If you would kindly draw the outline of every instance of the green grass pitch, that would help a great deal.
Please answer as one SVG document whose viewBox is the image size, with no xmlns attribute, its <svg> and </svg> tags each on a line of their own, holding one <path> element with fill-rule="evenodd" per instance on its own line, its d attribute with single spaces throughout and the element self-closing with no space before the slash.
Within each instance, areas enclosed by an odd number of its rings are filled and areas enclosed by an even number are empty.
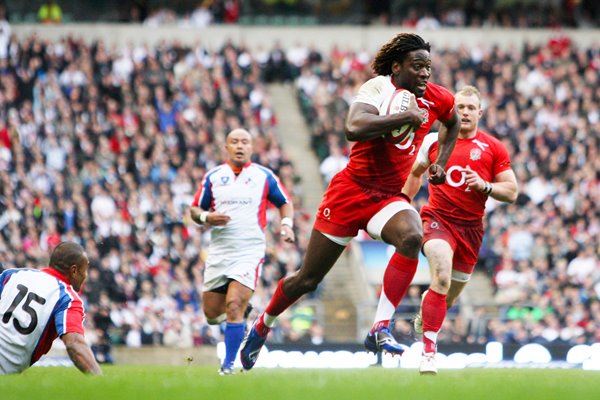
<svg viewBox="0 0 600 400">
<path fill-rule="evenodd" d="M 378 400 L 399 399 L 406 400 L 485 399 L 562 400 L 579 399 L 583 400 L 600 398 L 600 372 L 585 371 L 574 369 L 565 370 L 551 369 L 483 369 L 441 370 L 437 376 L 420 376 L 416 370 L 380 368 L 336 370 L 330 369 L 307 370 L 297 369 L 256 369 L 249 372 L 224 377 L 217 375 L 217 367 L 191 366 L 103 366 L 104 377 L 83 376 L 76 368 L 60 367 L 46 367 L 32 368 L 19 375 L 0 376 L 0 400 L 43 400 L 48 399 L 75 400 L 153 400 L 200 399 L 213 400 L 286 400 L 351 399 Z"/>
</svg>

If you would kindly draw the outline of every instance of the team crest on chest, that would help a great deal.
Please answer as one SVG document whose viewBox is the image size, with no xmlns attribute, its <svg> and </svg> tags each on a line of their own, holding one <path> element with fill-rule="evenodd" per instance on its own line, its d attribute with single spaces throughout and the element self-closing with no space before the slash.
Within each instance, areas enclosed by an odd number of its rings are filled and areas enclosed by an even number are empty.
<svg viewBox="0 0 600 400">
<path fill-rule="evenodd" d="M 479 148 L 472 148 L 470 152 L 470 159 L 473 160 L 478 160 L 481 158 L 482 152 Z"/>
<path fill-rule="evenodd" d="M 223 185 L 227 185 L 229 181 L 229 176 L 221 176 L 221 182 Z"/>
</svg>

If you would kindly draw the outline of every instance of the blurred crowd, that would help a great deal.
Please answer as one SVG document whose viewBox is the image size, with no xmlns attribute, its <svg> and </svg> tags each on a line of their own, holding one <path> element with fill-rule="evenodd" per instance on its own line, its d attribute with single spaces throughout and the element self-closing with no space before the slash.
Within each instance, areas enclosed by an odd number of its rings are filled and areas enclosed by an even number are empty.
<svg viewBox="0 0 600 400">
<path fill-rule="evenodd" d="M 527 44 L 504 49 L 491 46 L 462 47 L 457 50 L 433 49 L 433 81 L 455 91 L 468 84 L 475 85 L 482 92 L 484 113 L 479 127 L 497 137 L 508 147 L 521 192 L 516 204 L 505 205 L 489 200 L 486 233 L 477 269 L 487 273 L 494 286 L 494 297 L 468 315 L 452 310 L 437 341 L 483 343 L 493 339 L 508 343 L 592 343 L 600 341 L 600 161 L 600 53 L 597 47 L 582 48 L 562 34 L 541 45 Z M 286 75 L 295 82 L 300 103 L 307 121 L 311 125 L 313 147 L 320 160 L 323 177 L 327 180 L 345 165 L 350 150 L 344 134 L 344 118 L 353 95 L 361 84 L 372 75 L 369 66 L 372 54 L 347 52 L 335 48 L 328 54 L 318 54 L 306 48 L 305 63 L 289 63 Z M 420 295 L 417 289 L 403 301 L 398 310 L 400 316 L 412 315 L 419 307 Z M 410 336 L 410 325 L 400 317 L 396 327 L 399 336 Z M 424 185 L 415 201 L 417 208 L 425 203 L 427 192 Z"/>
<path fill-rule="evenodd" d="M 298 46 L 285 49 L 277 46 L 252 52 L 230 42 L 217 50 L 166 43 L 155 46 L 109 46 L 101 41 L 89 44 L 68 37 L 54 43 L 34 35 L 19 42 L 12 38 L 0 63 L 0 259 L 2 268 L 44 266 L 53 247 L 62 240 L 75 240 L 85 246 L 92 264 L 84 295 L 88 313 L 87 332 L 100 360 L 110 361 L 110 344 L 189 346 L 213 344 L 219 339 L 219 329 L 208 326 L 201 311 L 202 274 L 209 232 L 191 222 L 186 211 L 204 173 L 221 162 L 225 134 L 234 127 L 246 127 L 255 137 L 254 160 L 273 169 L 293 196 L 296 209 L 297 245 L 282 245 L 270 231 L 279 224 L 277 212 L 268 211 L 267 252 L 261 283 L 252 301 L 256 309 L 262 310 L 281 276 L 298 268 L 307 242 L 313 210 L 303 210 L 299 174 L 279 142 L 278 116 L 274 113 L 265 83 L 280 81 L 296 84 L 299 102 L 311 130 L 311 139 L 325 182 L 345 165 L 350 148 L 344 136 L 344 117 L 356 89 L 371 76 L 369 64 L 374 54 L 333 47 L 328 53 Z M 433 49 L 433 80 L 453 90 L 474 83 L 483 94 L 485 113 L 480 126 L 501 139 L 509 149 L 522 192 L 516 205 L 490 203 L 479 269 L 487 273 L 495 288 L 493 302 L 468 314 L 452 311 L 440 336 L 440 342 L 585 343 L 600 341 L 600 206 L 600 161 L 598 154 L 600 135 L 600 54 L 596 48 L 580 48 L 567 37 L 557 37 L 544 45 L 525 44 L 522 48 L 474 47 L 455 50 Z M 307 299 L 282 319 L 273 336 L 276 342 L 306 340 L 322 344 L 324 337 L 315 314 L 319 299 Z M 401 316 L 412 312 L 421 300 L 418 286 L 398 309 Z M 410 323 L 399 317 L 395 332 L 400 336 L 410 336 Z M 418 208 L 424 203 L 425 187 L 415 201 Z"/>
<path fill-rule="evenodd" d="M 426 30 L 438 29 L 442 27 L 517 27 L 521 28 L 542 27 L 567 27 L 588 28 L 600 25 L 600 6 L 593 0 L 576 1 L 546 2 L 514 0 L 490 1 L 457 1 L 385 0 L 374 1 L 354 0 L 321 1 L 309 0 L 253 0 L 242 2 L 238 0 L 204 0 L 176 9 L 165 7 L 142 7 L 138 2 L 134 3 L 130 12 L 130 21 L 156 26 L 172 24 L 198 26 L 206 26 L 211 24 L 260 23 L 280 24 L 292 15 L 294 21 L 317 23 L 393 25 L 411 29 Z"/>
<path fill-rule="evenodd" d="M 535 1 L 529 0 L 377 0 L 180 0 L 173 2 L 142 0 L 106 0 L 101 2 L 86 0 L 76 2 L 64 0 L 44 0 L 31 3 L 14 0 L 0 0 L 0 6 L 6 5 L 10 15 L 9 22 L 37 22 L 51 24 L 77 22 L 118 22 L 137 23 L 152 26 L 176 25 L 190 27 L 203 27 L 214 24 L 280 25 L 301 24 L 391 25 L 410 29 L 429 30 L 444 27 L 566 27 L 587 28 L 600 26 L 600 5 L 594 0 Z"/>
</svg>

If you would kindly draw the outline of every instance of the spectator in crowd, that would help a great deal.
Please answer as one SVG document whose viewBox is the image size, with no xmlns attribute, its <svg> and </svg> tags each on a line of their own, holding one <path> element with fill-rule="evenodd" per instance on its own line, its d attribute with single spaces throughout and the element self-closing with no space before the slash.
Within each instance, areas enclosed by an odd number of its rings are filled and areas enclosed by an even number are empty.
<svg viewBox="0 0 600 400">
<path fill-rule="evenodd" d="M 325 183 L 328 184 L 335 175 L 346 167 L 350 159 L 345 155 L 344 155 L 342 150 L 338 144 L 332 143 L 329 148 L 329 154 L 321 163 L 319 167 L 320 172 L 322 175 Z"/>
</svg>

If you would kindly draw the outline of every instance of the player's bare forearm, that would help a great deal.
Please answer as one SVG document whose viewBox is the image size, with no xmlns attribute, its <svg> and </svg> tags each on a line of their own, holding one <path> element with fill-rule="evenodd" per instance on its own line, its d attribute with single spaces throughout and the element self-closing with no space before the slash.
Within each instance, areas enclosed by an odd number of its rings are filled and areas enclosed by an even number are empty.
<svg viewBox="0 0 600 400">
<path fill-rule="evenodd" d="M 84 337 L 77 333 L 67 333 L 61 337 L 66 347 L 68 355 L 75 365 L 80 371 L 94 375 L 102 375 L 102 371 L 97 363 L 91 350 L 85 341 Z"/>
<path fill-rule="evenodd" d="M 497 200 L 502 202 L 513 203 L 516 201 L 518 194 L 518 190 L 516 182 L 495 182 L 491 184 L 492 190 L 490 196 Z"/>
<path fill-rule="evenodd" d="M 412 110 L 389 115 L 381 116 L 376 108 L 370 105 L 362 103 L 353 103 L 350 108 L 346 121 L 346 138 L 350 141 L 364 141 L 373 139 L 381 136 L 407 123 L 412 124 L 417 120 L 421 121 L 421 114 Z"/>
<path fill-rule="evenodd" d="M 435 164 L 436 164 L 445 169 L 449 158 L 454 148 L 460 129 L 460 120 L 455 113 L 449 120 L 441 124 L 438 135 L 438 143 L 439 145 L 437 158 Z"/>
<path fill-rule="evenodd" d="M 294 208 L 291 202 L 283 205 L 280 208 L 281 223 L 280 232 L 281 239 L 289 243 L 293 243 L 295 240 L 295 234 L 293 230 L 293 224 Z"/>
<path fill-rule="evenodd" d="M 510 203 L 514 203 L 518 196 L 518 186 L 515 173 L 510 169 L 499 173 L 501 174 L 496 175 L 494 183 L 490 183 L 491 192 L 489 194 L 490 196 L 499 201 Z"/>
<path fill-rule="evenodd" d="M 198 224 L 202 224 L 202 222 L 200 220 L 200 216 L 203 210 L 198 207 L 191 207 L 190 210 L 190 216 L 192 220 Z"/>
<path fill-rule="evenodd" d="M 216 211 L 210 212 L 197 207 L 191 207 L 190 212 L 191 219 L 198 224 L 203 225 L 222 226 L 227 224 L 231 219 L 228 215 Z"/>
<path fill-rule="evenodd" d="M 497 200 L 503 202 L 512 203 L 516 201 L 518 194 L 518 186 L 515 174 L 512 170 L 506 170 L 496 175 L 493 182 L 488 182 L 480 177 L 479 174 L 474 171 L 468 165 L 463 171 L 466 184 L 473 190 L 480 191 Z"/>
<path fill-rule="evenodd" d="M 280 216 L 281 219 L 286 218 L 291 218 L 293 221 L 294 213 L 294 208 L 290 198 L 290 202 L 286 203 L 279 208 Z"/>
<path fill-rule="evenodd" d="M 408 177 L 402 189 L 402 193 L 409 197 L 412 201 L 418 192 L 421 185 L 421 178 L 428 166 L 424 166 L 416 161 L 412 168 L 411 172 Z"/>
</svg>

